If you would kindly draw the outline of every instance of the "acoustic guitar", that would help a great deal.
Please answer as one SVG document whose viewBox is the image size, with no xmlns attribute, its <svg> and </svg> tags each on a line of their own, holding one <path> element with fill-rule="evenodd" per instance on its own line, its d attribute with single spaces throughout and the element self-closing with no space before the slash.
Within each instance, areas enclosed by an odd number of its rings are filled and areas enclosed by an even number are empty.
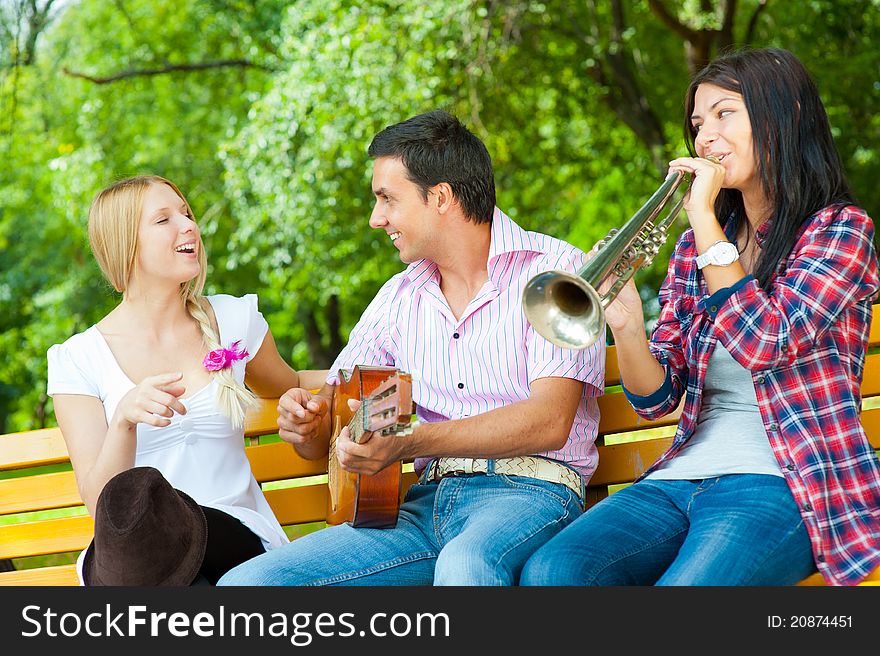
<svg viewBox="0 0 880 656">
<path fill-rule="evenodd" d="M 394 368 L 382 367 L 357 366 L 350 372 L 340 370 L 340 382 L 336 389 L 332 406 L 332 428 L 329 449 L 328 474 L 329 497 L 326 523 L 333 525 L 347 522 L 355 527 L 388 528 L 396 526 L 399 508 L 402 462 L 393 463 L 375 475 L 355 474 L 342 469 L 336 455 L 336 441 L 343 427 L 348 424 L 353 442 L 360 443 L 368 431 L 384 438 L 405 436 L 411 434 L 416 424 L 413 420 L 412 377 Z M 348 399 L 358 399 L 363 402 L 355 413 L 348 406 Z"/>
</svg>

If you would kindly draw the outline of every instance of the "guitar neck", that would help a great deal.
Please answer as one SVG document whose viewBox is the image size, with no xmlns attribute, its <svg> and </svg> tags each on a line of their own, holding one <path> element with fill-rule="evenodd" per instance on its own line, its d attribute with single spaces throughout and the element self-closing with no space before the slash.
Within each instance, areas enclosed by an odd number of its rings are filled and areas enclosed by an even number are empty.
<svg viewBox="0 0 880 656">
<path fill-rule="evenodd" d="M 369 405 L 369 401 L 365 399 L 361 405 L 351 418 L 348 424 L 351 440 L 356 443 L 361 443 L 362 439 L 368 428 L 365 416 L 365 412 Z M 399 423 L 393 424 L 381 432 L 386 435 L 393 435 L 401 437 L 411 434 L 419 423 L 418 421 L 409 421 L 406 423 Z"/>
</svg>

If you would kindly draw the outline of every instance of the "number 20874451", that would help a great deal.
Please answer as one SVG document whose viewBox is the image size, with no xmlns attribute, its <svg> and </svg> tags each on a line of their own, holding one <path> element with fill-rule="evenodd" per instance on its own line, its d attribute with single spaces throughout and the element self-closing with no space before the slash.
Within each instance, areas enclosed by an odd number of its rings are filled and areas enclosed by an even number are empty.
<svg viewBox="0 0 880 656">
<path fill-rule="evenodd" d="M 844 629 L 853 627 L 852 616 L 846 615 L 792 615 L 788 616 L 770 615 L 767 618 L 767 624 L 768 628 L 782 629 L 787 628 L 793 629 L 830 628 L 842 628 Z"/>
</svg>

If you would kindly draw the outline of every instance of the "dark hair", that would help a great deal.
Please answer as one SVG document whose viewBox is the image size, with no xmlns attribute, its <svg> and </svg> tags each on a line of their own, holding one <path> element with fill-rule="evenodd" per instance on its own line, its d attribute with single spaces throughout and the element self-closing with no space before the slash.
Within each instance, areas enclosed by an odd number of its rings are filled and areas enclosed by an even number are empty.
<svg viewBox="0 0 880 656">
<path fill-rule="evenodd" d="M 798 236 L 800 225 L 818 210 L 831 205 L 842 207 L 855 201 L 849 187 L 833 140 L 827 115 L 814 82 L 798 57 L 783 49 L 768 48 L 741 50 L 724 55 L 712 61 L 692 79 L 685 98 L 684 133 L 689 152 L 694 156 L 696 132 L 691 123 L 697 87 L 701 84 L 710 84 L 741 94 L 750 118 L 754 151 L 760 181 L 773 207 L 772 222 L 755 270 L 755 277 L 762 287 L 769 291 L 770 281 L 781 260 L 789 254 Z M 715 203 L 716 216 L 723 222 L 745 220 L 745 213 L 741 192 L 733 189 L 722 189 Z"/>
<path fill-rule="evenodd" d="M 429 188 L 443 182 L 448 183 L 466 218 L 477 223 L 491 223 L 495 205 L 495 187 L 491 159 L 485 145 L 456 118 L 443 110 L 434 110 L 385 128 L 374 137 L 368 149 L 369 156 L 373 158 L 386 157 L 399 158 L 407 170 L 407 178 L 419 187 L 426 201 Z"/>
</svg>

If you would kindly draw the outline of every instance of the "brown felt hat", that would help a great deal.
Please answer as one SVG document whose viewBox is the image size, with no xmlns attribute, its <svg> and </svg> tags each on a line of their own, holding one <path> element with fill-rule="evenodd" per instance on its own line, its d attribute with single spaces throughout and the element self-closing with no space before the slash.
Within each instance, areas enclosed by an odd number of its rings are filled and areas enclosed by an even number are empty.
<svg viewBox="0 0 880 656">
<path fill-rule="evenodd" d="M 202 565 L 207 541 L 207 521 L 203 510 L 189 495 L 172 487 L 157 469 L 150 467 L 136 467 L 116 475 L 104 487 L 98 499 L 95 516 L 95 535 L 83 560 L 83 579 L 87 586 L 126 586 L 191 585 Z"/>
</svg>

